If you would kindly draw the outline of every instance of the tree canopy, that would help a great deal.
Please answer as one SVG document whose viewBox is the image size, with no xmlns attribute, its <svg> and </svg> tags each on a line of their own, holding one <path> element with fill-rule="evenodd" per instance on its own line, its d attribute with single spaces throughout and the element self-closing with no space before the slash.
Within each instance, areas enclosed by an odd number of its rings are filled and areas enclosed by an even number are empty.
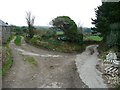
<svg viewBox="0 0 120 90">
<path fill-rule="evenodd" d="M 55 19 L 52 20 L 52 24 L 55 28 L 58 28 L 64 31 L 64 33 L 68 40 L 72 42 L 76 42 L 77 41 L 77 39 L 80 39 L 82 41 L 82 36 L 80 38 L 78 34 L 77 26 L 76 23 L 70 17 L 67 16 L 58 16 L 58 17 L 56 17 Z M 79 37 L 79 38 L 78 38 Z"/>
<path fill-rule="evenodd" d="M 112 41 L 117 41 L 119 41 L 114 39 L 119 39 L 118 34 L 117 36 L 118 32 L 120 35 L 120 28 L 118 27 L 119 25 L 117 26 L 117 24 L 120 23 L 120 2 L 103 2 L 101 6 L 100 6 L 96 9 L 95 10 L 96 15 L 96 19 L 92 19 L 92 24 L 95 24 L 95 27 L 91 29 L 95 32 L 100 32 L 102 37 L 103 37 L 103 39 L 106 43 L 108 40 L 112 40 L 108 42 L 111 42 L 111 43 L 108 44 L 111 44 L 112 42 L 112 46 L 113 45 L 116 43 Z M 117 28 L 117 32 L 116 30 L 116 26 Z M 112 24 L 112 28 L 111 26 Z"/>
</svg>

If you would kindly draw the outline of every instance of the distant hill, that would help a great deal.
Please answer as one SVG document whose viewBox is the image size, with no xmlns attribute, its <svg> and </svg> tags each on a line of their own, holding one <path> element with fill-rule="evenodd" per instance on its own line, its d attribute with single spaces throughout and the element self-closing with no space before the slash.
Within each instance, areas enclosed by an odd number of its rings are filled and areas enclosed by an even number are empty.
<svg viewBox="0 0 120 90">
<path fill-rule="evenodd" d="M 48 26 L 36 26 L 34 27 L 38 30 L 50 30 L 50 27 Z"/>
</svg>

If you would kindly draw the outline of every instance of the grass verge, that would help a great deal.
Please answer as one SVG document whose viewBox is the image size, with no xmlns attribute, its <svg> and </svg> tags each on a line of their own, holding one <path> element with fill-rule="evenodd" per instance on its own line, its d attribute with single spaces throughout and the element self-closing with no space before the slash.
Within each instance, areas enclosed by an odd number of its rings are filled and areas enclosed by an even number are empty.
<svg viewBox="0 0 120 90">
<path fill-rule="evenodd" d="M 31 38 L 33 39 L 27 40 L 28 44 L 29 42 L 32 46 L 33 45 L 39 48 L 43 48 L 48 50 L 61 52 L 70 53 L 77 52 L 81 52 L 85 50 L 85 45 L 79 45 L 75 43 L 71 43 L 57 40 L 50 38 L 51 39 L 46 39 L 35 37 Z"/>
<path fill-rule="evenodd" d="M 11 51 L 9 47 L 4 47 L 4 49 L 5 49 L 3 53 L 4 53 L 2 59 L 3 57 L 2 70 L 2 75 L 4 76 L 8 70 L 9 70 L 12 65 L 13 61 L 13 59 Z"/>
<path fill-rule="evenodd" d="M 37 62 L 36 61 L 33 57 L 29 56 L 28 56 L 24 58 L 24 61 L 31 64 L 32 65 L 37 66 Z"/>
<path fill-rule="evenodd" d="M 84 36 L 84 41 L 102 41 L 103 38 L 98 36 Z"/>
<path fill-rule="evenodd" d="M 18 46 L 22 45 L 21 44 L 21 36 L 17 35 L 15 40 L 14 43 Z"/>
</svg>

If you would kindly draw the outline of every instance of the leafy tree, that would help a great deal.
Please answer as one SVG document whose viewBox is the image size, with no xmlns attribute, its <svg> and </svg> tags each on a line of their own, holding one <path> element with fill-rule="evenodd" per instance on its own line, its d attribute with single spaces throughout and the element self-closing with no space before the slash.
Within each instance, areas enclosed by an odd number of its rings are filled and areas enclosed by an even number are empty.
<svg viewBox="0 0 120 90">
<path fill-rule="evenodd" d="M 34 34 L 33 30 L 34 28 L 33 24 L 34 24 L 35 17 L 31 15 L 31 12 L 27 12 L 26 15 L 27 13 L 26 18 L 28 26 L 29 34 L 30 38 L 32 38 Z"/>
<path fill-rule="evenodd" d="M 66 16 L 59 16 L 57 17 L 56 18 L 52 20 L 52 25 L 56 28 L 60 28 L 58 29 L 63 30 L 64 33 L 67 38 L 70 42 L 78 42 L 78 38 L 80 43 L 81 41 L 82 43 L 82 39 L 83 39 L 81 34 L 81 39 L 80 36 L 78 34 L 77 25 L 76 24 L 70 17 Z"/>
</svg>

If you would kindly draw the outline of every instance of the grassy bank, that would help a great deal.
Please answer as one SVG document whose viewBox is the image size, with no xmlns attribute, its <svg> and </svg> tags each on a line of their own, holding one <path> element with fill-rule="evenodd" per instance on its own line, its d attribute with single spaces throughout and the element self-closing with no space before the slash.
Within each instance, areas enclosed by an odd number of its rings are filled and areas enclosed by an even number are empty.
<svg viewBox="0 0 120 90">
<path fill-rule="evenodd" d="M 49 50 L 61 52 L 70 53 L 77 52 L 81 52 L 85 50 L 85 45 L 79 45 L 75 43 L 66 42 L 57 40 L 53 38 L 50 38 L 46 39 L 42 38 L 39 36 L 34 36 L 33 38 L 29 40 L 27 38 L 26 40 L 27 42 L 39 48 L 39 47 L 42 48 Z"/>
<path fill-rule="evenodd" d="M 12 54 L 10 48 L 8 46 L 6 47 L 1 48 L 3 49 L 2 52 L 3 53 L 2 58 L 3 59 L 2 63 L 3 61 L 2 66 L 2 73 L 0 74 L 5 75 L 5 73 L 9 70 L 12 65 L 13 61 Z"/>
<path fill-rule="evenodd" d="M 10 41 L 14 38 L 14 36 L 12 33 L 6 43 L 5 42 L 2 46 L 2 69 L 0 71 L 0 76 L 4 75 L 2 76 L 4 76 L 10 68 L 12 65 L 13 61 L 11 49 L 10 50 L 9 45 Z"/>
<path fill-rule="evenodd" d="M 22 45 L 21 44 L 21 36 L 17 35 L 15 40 L 14 43 L 18 46 Z"/>
</svg>

